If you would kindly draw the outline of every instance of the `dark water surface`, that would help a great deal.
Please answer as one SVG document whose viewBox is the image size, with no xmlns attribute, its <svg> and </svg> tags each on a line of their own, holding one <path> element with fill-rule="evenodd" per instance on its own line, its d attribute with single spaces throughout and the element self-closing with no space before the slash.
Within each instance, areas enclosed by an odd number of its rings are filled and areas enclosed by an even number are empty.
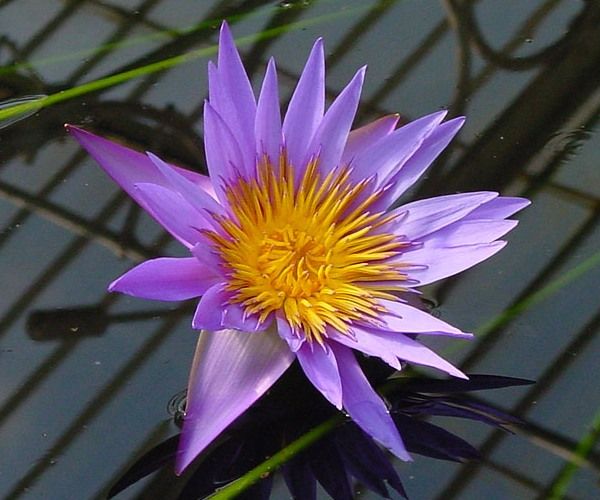
<svg viewBox="0 0 600 500">
<path fill-rule="evenodd" d="M 417 197 L 480 189 L 530 197 L 534 204 L 524 211 L 505 251 L 471 271 L 425 290 L 441 317 L 467 331 L 479 332 L 474 342 L 442 341 L 435 347 L 467 371 L 537 379 L 537 385 L 486 393 L 485 399 L 522 417 L 528 424 L 513 436 L 475 425 L 448 421 L 445 425 L 486 452 L 483 464 L 462 465 L 421 458 L 397 467 L 412 499 L 542 499 L 563 493 L 571 499 L 598 499 L 600 412 L 600 136 L 597 131 L 600 106 L 600 2 L 567 0 L 495 1 L 310 1 L 298 2 L 147 0 L 0 1 L 0 103 L 35 95 L 63 95 L 55 103 L 0 130 L 0 498 L 102 498 L 115 479 L 143 451 L 177 431 L 167 407 L 171 397 L 185 387 L 196 338 L 190 327 L 190 305 L 176 306 L 106 294 L 106 285 L 135 262 L 153 255 L 182 255 L 182 249 L 132 204 L 64 131 L 63 122 L 76 123 L 194 169 L 203 170 L 201 107 L 207 92 L 205 56 L 72 98 L 68 89 L 195 50 L 214 46 L 220 20 L 228 16 L 236 38 L 280 27 L 278 37 L 251 40 L 240 48 L 253 82 L 259 82 L 268 57 L 274 54 L 280 70 L 281 96 L 287 98 L 316 36 L 325 37 L 330 97 L 338 93 L 359 66 L 369 64 L 359 122 L 397 111 L 407 120 L 445 107 L 469 120 L 451 150 L 410 195 Z M 148 479 L 124 492 L 119 498 L 153 498 Z M 287 498 L 287 492 L 279 480 L 272 497 Z"/>
</svg>

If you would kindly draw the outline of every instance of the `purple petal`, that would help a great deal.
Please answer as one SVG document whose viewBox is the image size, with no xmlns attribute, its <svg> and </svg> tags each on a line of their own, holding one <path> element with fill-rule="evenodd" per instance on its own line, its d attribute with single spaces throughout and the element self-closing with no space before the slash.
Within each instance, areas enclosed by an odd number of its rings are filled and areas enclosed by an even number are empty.
<svg viewBox="0 0 600 500">
<path fill-rule="evenodd" d="M 273 332 L 263 333 L 255 335 L 246 335 L 233 330 L 224 330 L 217 332 L 201 332 L 192 366 L 188 388 L 188 402 L 176 465 L 176 473 L 180 474 L 226 427 L 257 400 L 278 379 L 294 360 L 295 356 L 289 350 L 286 343 Z"/>
<path fill-rule="evenodd" d="M 395 213 L 406 213 L 396 225 L 394 231 L 403 235 L 412 241 L 418 240 L 461 219 L 482 204 L 498 196 L 496 192 L 474 192 L 449 195 L 420 200 L 406 204 L 394 210 Z"/>
<path fill-rule="evenodd" d="M 222 328 L 230 328 L 242 331 L 251 332 L 259 332 L 267 330 L 272 325 L 272 315 L 267 318 L 263 323 L 259 323 L 258 319 L 258 315 L 254 315 L 246 316 L 243 307 L 239 304 L 229 304 L 224 305 L 222 317 Z"/>
<path fill-rule="evenodd" d="M 377 174 L 380 186 L 384 185 L 387 178 L 392 175 L 409 160 L 421 146 L 427 136 L 431 134 L 444 118 L 447 112 L 441 111 L 426 116 L 416 120 L 396 130 L 380 141 L 356 156 L 353 165 L 353 178 L 357 181 Z"/>
<path fill-rule="evenodd" d="M 381 304 L 386 308 L 388 312 L 381 314 L 378 318 L 382 323 L 380 329 L 393 332 L 408 333 L 415 333 L 438 332 L 451 336 L 471 338 L 471 334 L 465 333 L 453 326 L 435 317 L 430 314 L 407 304 L 386 300 L 381 300 Z"/>
<path fill-rule="evenodd" d="M 158 300 L 173 301 L 183 300 L 200 296 L 219 279 L 210 269 L 198 262 L 197 258 L 192 257 L 188 258 L 159 258 L 143 262 L 126 273 L 109 285 L 109 292 L 119 292 L 142 298 Z"/>
<path fill-rule="evenodd" d="M 229 205 L 224 194 L 222 184 L 223 180 L 230 181 L 236 178 L 244 170 L 244 158 L 236 138 L 219 113 L 212 107 L 210 103 L 205 102 L 204 109 L 204 133 L 205 151 L 208 169 L 216 192 L 219 199 L 223 205 Z M 253 162 L 255 160 L 254 149 L 251 157 Z"/>
<path fill-rule="evenodd" d="M 236 138 L 243 156 L 243 163 L 237 164 L 237 168 L 242 169 L 244 174 L 250 174 L 254 166 L 255 153 L 254 127 L 256 111 L 256 104 L 252 88 L 236 47 L 230 30 L 226 22 L 223 22 L 220 33 L 217 70 L 210 82 L 210 100 L 211 104 L 221 116 L 228 127 L 236 132 Z"/>
<path fill-rule="evenodd" d="M 422 344 L 400 333 L 390 332 L 368 328 L 361 328 L 354 326 L 353 331 L 355 335 L 354 339 L 342 336 L 331 337 L 337 342 L 361 351 L 366 354 L 379 357 L 395 368 L 397 367 L 387 361 L 392 356 L 411 363 L 432 367 L 443 371 L 459 378 L 468 378 L 464 374 L 450 363 Z"/>
<path fill-rule="evenodd" d="M 222 324 L 223 310 L 226 303 L 230 296 L 224 291 L 225 283 L 218 283 L 211 287 L 203 294 L 197 307 L 192 322 L 193 329 L 200 329 L 210 331 L 222 330 Z"/>
<path fill-rule="evenodd" d="M 327 173 L 339 164 L 358 105 L 366 68 L 362 67 L 356 74 L 351 81 L 338 96 L 326 112 L 312 140 L 307 152 L 304 163 L 312 156 L 319 154 L 319 165 L 322 172 Z"/>
<path fill-rule="evenodd" d="M 334 331 L 328 334 L 330 339 L 343 345 L 360 351 L 367 355 L 377 357 L 381 359 L 386 363 L 397 370 L 401 370 L 402 366 L 398 357 L 394 352 L 389 350 L 386 344 L 377 337 L 365 335 L 363 330 L 353 327 L 352 331 L 353 336 L 344 335 L 338 332 Z"/>
<path fill-rule="evenodd" d="M 296 167 L 302 167 L 301 163 L 305 157 L 307 148 L 323 116 L 325 91 L 324 87 L 325 75 L 323 43 L 319 37 L 315 42 L 291 99 L 283 123 L 283 133 L 287 154 L 290 161 Z"/>
<path fill-rule="evenodd" d="M 148 157 L 171 185 L 172 189 L 176 191 L 191 205 L 200 213 L 207 212 L 215 214 L 223 215 L 225 212 L 222 206 L 210 195 L 204 190 L 177 171 L 158 157 L 151 153 L 147 153 Z"/>
<path fill-rule="evenodd" d="M 388 135 L 394 130 L 400 115 L 394 114 L 382 117 L 364 126 L 354 130 L 349 133 L 347 142 L 342 155 L 341 164 L 347 164 L 351 163 L 354 157 Z"/>
<path fill-rule="evenodd" d="M 68 132 L 81 144 L 116 183 L 144 208 L 146 208 L 145 203 L 139 199 L 139 193 L 135 188 L 135 184 L 142 183 L 148 183 L 169 186 L 169 184 L 161 173 L 146 155 L 106 139 L 74 126 L 66 125 Z M 214 193 L 209 177 L 170 165 L 176 171 L 201 188 L 210 193 Z"/>
<path fill-rule="evenodd" d="M 447 146 L 463 125 L 465 120 L 463 116 L 448 121 L 436 127 L 431 134 L 427 136 L 418 149 L 404 164 L 399 171 L 393 174 L 389 179 L 382 182 L 395 184 L 389 192 L 389 199 L 393 201 L 399 197 L 418 180 L 431 164 Z"/>
<path fill-rule="evenodd" d="M 409 278 L 417 280 L 419 286 L 425 285 L 456 274 L 467 269 L 492 256 L 499 251 L 506 245 L 505 241 L 500 240 L 490 243 L 460 246 L 448 248 L 442 247 L 429 247 L 425 244 L 416 250 L 409 251 L 402 255 L 402 260 L 416 266 L 424 266 L 413 269 L 409 272 Z"/>
<path fill-rule="evenodd" d="M 149 214 L 155 218 L 161 225 L 183 244 L 189 248 L 193 247 L 197 243 L 198 239 L 199 229 L 203 228 L 208 226 L 208 222 L 203 215 L 194 208 L 178 193 L 159 185 L 142 183 L 144 184 L 136 184 L 138 196 L 144 203 Z"/>
<path fill-rule="evenodd" d="M 327 345 L 322 346 L 305 342 L 296 353 L 296 355 L 303 370 L 307 377 L 316 388 L 335 406 L 340 410 L 342 407 L 342 387 L 336 359 L 334 353 Z"/>
<path fill-rule="evenodd" d="M 452 247 L 464 245 L 469 245 L 485 243 L 489 243 L 502 237 L 517 225 L 519 221 L 509 220 L 468 220 L 465 218 L 442 229 L 430 235 L 423 239 L 423 243 L 429 248 L 436 247 Z"/>
<path fill-rule="evenodd" d="M 384 402 L 374 391 L 363 373 L 351 350 L 332 341 L 331 345 L 337 360 L 342 383 L 343 397 L 343 406 L 357 425 L 388 449 L 399 458 L 410 462 L 411 458 L 407 452 L 401 438 Z"/>
<path fill-rule="evenodd" d="M 482 205 L 472 212 L 466 219 L 504 219 L 510 216 L 528 206 L 531 202 L 527 199 L 515 197 L 499 197 Z"/>
<path fill-rule="evenodd" d="M 191 250 L 192 254 L 203 264 L 217 273 L 221 274 L 222 264 L 223 266 L 222 260 L 214 250 L 212 243 L 204 234 L 200 233 L 199 237 L 199 241 Z"/>
<path fill-rule="evenodd" d="M 266 330 L 272 324 L 272 318 L 268 318 L 265 322 L 259 324 L 258 319 L 256 315 L 246 316 L 242 307 L 238 304 L 232 303 L 232 293 L 226 289 L 225 283 L 220 281 L 207 290 L 202 297 L 196 309 L 194 317 L 192 321 L 192 328 L 197 329 L 215 331 L 223 329 L 234 329 L 246 332 L 258 332 Z"/>
<path fill-rule="evenodd" d="M 305 336 L 295 333 L 290 326 L 288 321 L 284 317 L 283 313 L 278 311 L 276 314 L 276 321 L 278 332 L 281 338 L 287 342 L 292 352 L 297 352 L 306 340 Z"/>
<path fill-rule="evenodd" d="M 272 164 L 277 165 L 279 161 L 280 149 L 282 145 L 282 130 L 277 79 L 275 63 L 272 57 L 269 61 L 259 98 L 256 116 L 255 128 L 256 144 L 256 152 L 260 159 L 263 154 L 267 154 Z"/>
</svg>

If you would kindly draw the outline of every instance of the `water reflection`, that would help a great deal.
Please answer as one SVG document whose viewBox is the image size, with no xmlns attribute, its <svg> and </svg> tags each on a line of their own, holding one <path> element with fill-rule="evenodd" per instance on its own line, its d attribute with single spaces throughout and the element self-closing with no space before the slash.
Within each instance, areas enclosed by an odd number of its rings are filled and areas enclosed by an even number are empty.
<svg viewBox="0 0 600 500">
<path fill-rule="evenodd" d="M 508 374 L 538 380 L 537 385 L 485 395 L 487 400 L 527 421 L 517 438 L 454 423 L 451 428 L 485 454 L 484 462 L 459 467 L 425 460 L 397 468 L 413 498 L 481 498 L 493 491 L 503 498 L 546 498 L 562 492 L 568 498 L 595 498 L 600 460 L 597 448 L 600 389 L 593 381 L 598 370 L 600 206 L 597 126 L 600 107 L 600 5 L 595 1 L 539 0 L 528 2 L 454 1 L 285 2 L 301 5 L 282 9 L 278 2 L 189 2 L 170 0 L 129 2 L 133 7 L 86 0 L 38 3 L 34 12 L 26 3 L 7 1 L 0 6 L 0 102 L 35 95 L 50 95 L 212 44 L 220 18 L 228 16 L 238 36 L 310 20 L 300 29 L 284 28 L 279 37 L 260 39 L 242 47 L 252 72 L 258 72 L 272 53 L 281 61 L 282 96 L 286 98 L 312 40 L 320 34 L 328 40 L 329 95 L 338 94 L 351 69 L 368 62 L 370 66 L 360 121 L 398 110 L 407 119 L 441 106 L 470 117 L 460 141 L 413 194 L 419 196 L 489 188 L 534 199 L 506 253 L 475 272 L 426 291 L 444 319 L 482 333 L 474 344 L 449 355 L 467 371 Z M 4 451 L 0 463 L 0 493 L 5 498 L 68 497 L 101 498 L 133 461 L 176 431 L 164 405 L 185 382 L 195 338 L 186 325 L 189 311 L 147 311 L 147 304 L 104 294 L 106 283 L 134 261 L 170 251 L 162 234 L 109 184 L 82 152 L 64 138 L 63 122 L 84 123 L 93 130 L 199 171 L 204 167 L 199 119 L 205 60 L 197 60 L 58 102 L 0 130 L 0 259 L 4 288 L 0 303 L 0 398 L 0 431 Z M 173 475 L 162 471 L 150 484 L 140 481 L 121 494 L 134 496 L 162 480 L 168 485 Z"/>
<path fill-rule="evenodd" d="M 155 492 L 158 485 L 168 497 L 176 490 L 178 499 L 202 498 L 235 480 L 322 422 L 337 414 L 307 382 L 300 368 L 295 364 L 279 383 L 221 436 L 180 480 L 169 474 L 166 483 L 161 484 L 165 476 L 159 476 L 146 491 Z M 390 410 L 410 452 L 438 459 L 459 462 L 478 460 L 480 456 L 476 449 L 464 440 L 438 426 L 424 421 L 424 417 L 441 416 L 468 419 L 502 429 L 508 429 L 521 422 L 502 411 L 467 396 L 468 392 L 530 384 L 527 380 L 472 374 L 469 380 L 440 380 L 425 378 L 396 379 L 388 383 L 385 393 L 390 405 Z M 395 470 L 389 456 L 364 432 L 349 419 L 319 441 L 317 445 L 297 455 L 283 466 L 281 472 L 292 498 L 307 499 L 316 498 L 317 483 L 333 498 L 352 498 L 357 484 L 362 485 L 363 492 L 369 490 L 389 499 L 390 488 L 403 497 L 408 498 L 401 479 Z M 116 495 L 139 480 L 161 468 L 173 469 L 178 443 L 178 434 L 162 442 L 139 458 L 110 490 L 109 497 Z M 272 490 L 275 473 L 268 473 L 244 494 L 249 498 L 268 498 Z M 391 371 L 369 360 L 363 367 L 373 381 L 384 382 Z M 176 422 L 186 393 L 178 393 L 172 400 Z"/>
</svg>

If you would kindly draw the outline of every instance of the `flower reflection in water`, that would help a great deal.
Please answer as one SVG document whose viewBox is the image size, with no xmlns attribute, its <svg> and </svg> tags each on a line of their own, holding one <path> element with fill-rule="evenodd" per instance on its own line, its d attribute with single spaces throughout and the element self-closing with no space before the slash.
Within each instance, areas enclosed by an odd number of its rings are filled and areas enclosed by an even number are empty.
<svg viewBox="0 0 600 500">
<path fill-rule="evenodd" d="M 166 476 L 174 489 L 180 490 L 179 499 L 202 498 L 240 477 L 279 450 L 334 414 L 333 410 L 304 379 L 296 363 L 271 391 L 231 426 L 191 467 L 191 471 L 183 477 Z M 426 420 L 430 417 L 451 417 L 471 420 L 502 429 L 520 422 L 507 413 L 469 397 L 468 392 L 529 384 L 527 380 L 499 376 L 470 374 L 468 379 L 441 380 L 431 378 L 409 377 L 388 381 L 387 399 L 390 404 L 392 418 L 403 438 L 409 452 L 437 459 L 461 462 L 480 459 L 478 451 L 465 440 Z M 388 454 L 365 432 L 349 418 L 333 431 L 283 465 L 281 473 L 293 498 L 306 499 L 316 498 L 317 482 L 334 499 L 352 499 L 354 494 L 354 486 L 358 484 L 384 497 L 389 497 L 389 487 L 406 498 L 406 492 Z M 110 492 L 111 497 L 160 468 L 171 469 L 177 452 L 178 435 L 166 440 L 145 454 L 119 479 Z M 269 498 L 276 474 L 270 474 L 244 492 L 247 498 Z M 389 371 L 365 357 L 362 366 L 373 384 L 385 381 Z M 186 393 L 180 393 L 173 398 L 171 408 L 179 425 Z"/>
</svg>

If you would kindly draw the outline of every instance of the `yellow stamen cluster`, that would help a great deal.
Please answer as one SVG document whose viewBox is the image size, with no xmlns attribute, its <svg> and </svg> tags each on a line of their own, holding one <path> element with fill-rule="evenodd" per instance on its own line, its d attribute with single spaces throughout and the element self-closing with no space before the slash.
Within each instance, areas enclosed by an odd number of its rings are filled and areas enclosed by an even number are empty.
<svg viewBox="0 0 600 500">
<path fill-rule="evenodd" d="M 240 179 L 225 189 L 231 209 L 231 216 L 216 218 L 223 231 L 207 233 L 225 263 L 229 277 L 227 289 L 233 292 L 234 302 L 242 305 L 246 315 L 257 315 L 261 323 L 273 312 L 281 311 L 294 332 L 322 344 L 328 326 L 345 334 L 353 321 L 374 319 L 383 309 L 377 301 L 382 298 L 395 299 L 388 291 L 398 289 L 398 282 L 406 279 L 400 265 L 389 262 L 389 258 L 398 254 L 407 245 L 394 234 L 386 233 L 382 228 L 392 217 L 381 212 L 371 213 L 367 210 L 381 195 L 381 191 L 370 194 L 366 191 L 370 181 L 351 183 L 349 168 L 339 168 L 324 176 L 319 173 L 317 160 L 309 162 L 301 179 L 295 179 L 293 168 L 282 155 L 278 166 L 271 165 L 266 158 L 258 164 L 256 177 L 250 180 Z"/>
</svg>

